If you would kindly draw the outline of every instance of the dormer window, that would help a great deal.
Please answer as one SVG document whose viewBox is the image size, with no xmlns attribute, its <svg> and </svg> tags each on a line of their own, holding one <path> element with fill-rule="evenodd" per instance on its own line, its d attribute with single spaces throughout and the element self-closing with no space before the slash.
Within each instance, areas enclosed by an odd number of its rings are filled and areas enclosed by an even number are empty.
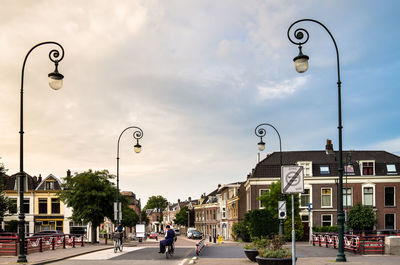
<svg viewBox="0 0 400 265">
<path fill-rule="evenodd" d="M 322 166 L 320 166 L 320 174 L 323 175 L 328 175 L 330 174 L 329 167 L 330 166 L 324 165 Z"/>
<path fill-rule="evenodd" d="M 362 161 L 360 162 L 362 169 L 362 175 L 374 175 L 374 161 Z"/>
<path fill-rule="evenodd" d="M 54 190 L 54 181 L 46 181 L 45 184 L 45 189 L 48 190 Z"/>
<path fill-rule="evenodd" d="M 297 164 L 298 166 L 302 166 L 303 168 L 304 176 L 307 177 L 311 177 L 312 175 L 312 162 L 310 161 L 298 161 Z"/>
<path fill-rule="evenodd" d="M 387 164 L 386 166 L 387 170 L 387 174 L 390 175 L 392 175 L 397 174 L 396 167 L 396 165 L 394 164 Z"/>
<path fill-rule="evenodd" d="M 345 165 L 344 170 L 345 174 L 348 175 L 355 175 L 354 166 L 351 164 L 347 165 Z"/>
</svg>

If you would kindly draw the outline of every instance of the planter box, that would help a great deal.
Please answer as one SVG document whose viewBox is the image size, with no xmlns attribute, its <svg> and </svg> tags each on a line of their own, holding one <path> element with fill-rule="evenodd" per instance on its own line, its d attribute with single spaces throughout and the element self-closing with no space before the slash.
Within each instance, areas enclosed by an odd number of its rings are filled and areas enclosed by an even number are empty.
<svg viewBox="0 0 400 265">
<path fill-rule="evenodd" d="M 256 259 L 257 263 L 260 265 L 291 265 L 292 263 L 292 258 L 265 258 L 257 256 Z M 297 258 L 296 259 L 297 261 Z"/>
<path fill-rule="evenodd" d="M 256 256 L 258 256 L 259 252 L 258 254 L 258 250 L 254 249 L 244 249 L 245 254 L 249 260 L 250 260 L 254 262 L 256 262 Z"/>
</svg>

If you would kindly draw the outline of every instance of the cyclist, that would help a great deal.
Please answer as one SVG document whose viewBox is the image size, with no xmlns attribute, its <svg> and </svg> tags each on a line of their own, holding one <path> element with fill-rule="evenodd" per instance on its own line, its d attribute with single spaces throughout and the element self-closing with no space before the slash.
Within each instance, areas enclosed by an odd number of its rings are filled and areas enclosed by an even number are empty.
<svg viewBox="0 0 400 265">
<path fill-rule="evenodd" d="M 123 233 L 125 229 L 123 228 L 125 227 L 123 227 L 121 222 L 120 221 L 117 227 L 116 226 L 115 232 L 120 234 L 119 237 L 120 246 L 122 246 Z"/>
<path fill-rule="evenodd" d="M 170 228 L 170 225 L 167 225 L 166 228 L 166 235 L 165 240 L 160 241 L 160 249 L 159 253 L 165 253 L 166 246 L 172 246 L 175 237 L 175 233 L 174 230 Z"/>
</svg>

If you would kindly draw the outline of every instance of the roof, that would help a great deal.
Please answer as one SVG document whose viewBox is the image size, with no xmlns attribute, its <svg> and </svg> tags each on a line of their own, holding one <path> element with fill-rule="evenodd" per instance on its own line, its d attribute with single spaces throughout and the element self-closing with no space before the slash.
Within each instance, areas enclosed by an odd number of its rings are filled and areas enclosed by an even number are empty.
<svg viewBox="0 0 400 265">
<path fill-rule="evenodd" d="M 282 152 L 282 165 L 294 165 L 300 161 L 312 161 L 312 176 L 338 176 L 338 151 L 335 151 L 334 154 L 329 155 L 324 151 L 291 151 L 287 152 Z M 400 157 L 385 151 L 343 151 L 343 162 L 345 165 L 347 154 L 351 154 L 351 161 L 348 163 L 354 166 L 355 175 L 361 175 L 360 172 L 359 161 L 366 160 L 375 160 L 375 175 L 380 176 L 387 175 L 386 168 L 386 164 L 396 164 L 397 174 L 400 174 Z M 280 152 L 274 152 L 257 164 L 255 170 L 247 177 L 252 178 L 271 178 L 280 176 Z M 320 174 L 320 166 L 329 166 L 329 174 Z"/>
</svg>

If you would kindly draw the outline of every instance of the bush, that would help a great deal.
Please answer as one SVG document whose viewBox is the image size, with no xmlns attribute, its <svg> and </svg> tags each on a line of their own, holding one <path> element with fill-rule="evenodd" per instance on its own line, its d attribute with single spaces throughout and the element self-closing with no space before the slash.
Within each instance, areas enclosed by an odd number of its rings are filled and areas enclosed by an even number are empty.
<svg viewBox="0 0 400 265">
<path fill-rule="evenodd" d="M 259 238 L 272 235 L 277 233 L 279 220 L 273 218 L 273 215 L 268 212 L 267 210 L 263 209 L 257 209 L 248 212 L 245 216 L 244 221 L 246 225 L 249 235 L 253 238 Z"/>
<path fill-rule="evenodd" d="M 317 227 L 313 227 L 313 232 L 330 232 L 337 233 L 338 231 L 338 226 L 315 226 Z"/>
<path fill-rule="evenodd" d="M 289 249 L 287 248 L 283 248 L 282 242 L 279 236 L 278 235 L 274 235 L 271 239 L 267 239 L 265 240 L 261 239 L 259 240 L 263 242 L 264 247 L 260 249 L 259 250 L 259 254 L 261 257 L 268 258 L 287 258 L 291 257 L 291 253 Z"/>
<path fill-rule="evenodd" d="M 237 222 L 232 225 L 232 234 L 235 240 L 239 240 L 239 238 L 244 241 L 247 242 L 251 241 L 250 240 L 250 237 L 246 224 L 244 220 Z"/>
<path fill-rule="evenodd" d="M 371 207 L 366 206 L 362 205 L 360 202 L 353 206 L 348 216 L 348 225 L 354 230 L 372 230 L 377 221 L 376 215 Z"/>
<path fill-rule="evenodd" d="M 301 220 L 300 215 L 296 215 L 295 218 L 295 229 L 296 241 L 299 241 L 303 239 L 304 234 L 304 230 L 303 225 Z M 290 218 L 286 219 L 284 225 L 284 237 L 286 241 L 291 241 L 292 237 L 292 220 L 290 215 Z"/>
</svg>

